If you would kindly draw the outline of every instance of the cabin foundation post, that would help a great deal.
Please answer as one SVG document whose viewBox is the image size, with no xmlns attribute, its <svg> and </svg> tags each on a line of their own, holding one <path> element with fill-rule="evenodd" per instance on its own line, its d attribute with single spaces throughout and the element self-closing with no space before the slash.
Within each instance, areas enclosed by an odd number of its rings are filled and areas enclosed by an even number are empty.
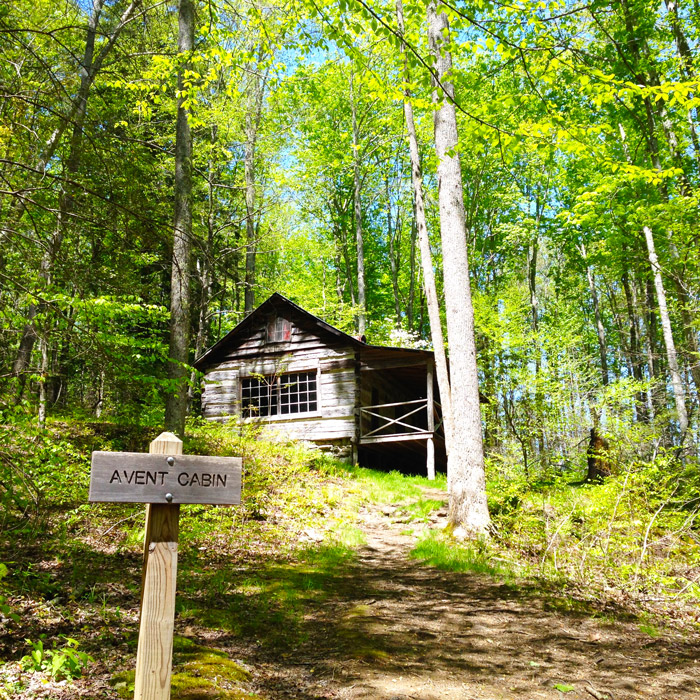
<svg viewBox="0 0 700 700">
<path fill-rule="evenodd" d="M 434 374 L 434 363 L 429 360 L 426 364 L 426 370 L 427 384 L 426 388 L 427 428 L 430 435 L 427 440 L 426 451 L 426 458 L 427 478 L 434 481 L 435 475 L 435 459 L 434 440 L 433 436 L 435 431 L 434 394 L 433 376 Z"/>
</svg>

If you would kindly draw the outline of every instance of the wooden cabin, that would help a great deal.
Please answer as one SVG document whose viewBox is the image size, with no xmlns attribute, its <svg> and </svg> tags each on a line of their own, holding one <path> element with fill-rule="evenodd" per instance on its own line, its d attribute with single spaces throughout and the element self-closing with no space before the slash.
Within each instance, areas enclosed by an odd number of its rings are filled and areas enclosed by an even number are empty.
<svg viewBox="0 0 700 700">
<path fill-rule="evenodd" d="M 204 373 L 202 411 L 206 420 L 256 422 L 267 432 L 275 431 L 293 439 L 308 441 L 343 458 L 365 466 L 375 466 L 431 475 L 447 466 L 432 351 L 387 347 L 368 344 L 336 329 L 279 294 L 275 293 L 194 362 L 195 367 Z"/>
</svg>

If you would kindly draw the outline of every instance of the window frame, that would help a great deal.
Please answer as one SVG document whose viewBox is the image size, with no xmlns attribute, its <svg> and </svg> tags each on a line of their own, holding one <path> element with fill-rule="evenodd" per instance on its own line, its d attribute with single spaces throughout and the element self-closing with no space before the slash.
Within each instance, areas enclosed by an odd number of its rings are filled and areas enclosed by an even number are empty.
<svg viewBox="0 0 700 700">
<path fill-rule="evenodd" d="M 240 414 L 243 419 L 287 420 L 305 416 L 315 416 L 321 413 L 320 380 L 320 372 L 318 368 L 310 368 L 305 370 L 287 371 L 268 375 L 256 374 L 240 377 L 239 381 L 240 397 Z M 244 392 L 259 391 L 265 386 L 268 388 L 267 395 L 266 410 L 273 408 L 274 412 L 262 413 L 252 411 L 246 408 L 245 402 L 254 398 L 258 399 L 257 407 L 260 407 L 259 399 L 261 395 L 244 397 Z M 306 387 L 302 392 L 297 391 L 297 399 L 293 402 L 285 399 L 283 379 L 288 377 L 295 377 L 294 383 L 304 383 Z M 291 407 L 304 405 L 311 406 L 314 402 L 316 407 L 294 411 Z M 299 393 L 305 395 L 304 401 L 298 398 Z M 287 412 L 282 411 L 285 406 L 289 407 Z M 251 386 L 244 386 L 249 381 Z M 252 382 L 258 382 L 254 386 Z M 286 395 L 290 396 L 291 392 Z"/>
<path fill-rule="evenodd" d="M 286 343 L 291 342 L 293 331 L 293 326 L 290 320 L 282 316 L 272 316 L 268 318 L 265 328 L 265 338 L 266 344 Z"/>
</svg>

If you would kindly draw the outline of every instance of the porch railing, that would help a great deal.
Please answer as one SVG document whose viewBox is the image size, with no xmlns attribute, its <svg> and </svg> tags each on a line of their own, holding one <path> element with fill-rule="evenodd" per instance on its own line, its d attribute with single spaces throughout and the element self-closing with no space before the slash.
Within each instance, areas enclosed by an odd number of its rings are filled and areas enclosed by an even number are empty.
<svg viewBox="0 0 700 700">
<path fill-rule="evenodd" d="M 433 434 L 428 428 L 428 399 L 418 399 L 414 400 L 361 407 L 360 411 L 361 439 L 370 438 L 396 438 L 423 435 L 427 436 Z M 442 423 L 441 407 L 438 403 L 434 403 L 433 411 L 435 431 L 437 431 Z M 391 415 L 385 415 L 382 411 L 386 412 L 391 409 Z M 363 428 L 367 422 L 370 430 Z"/>
</svg>

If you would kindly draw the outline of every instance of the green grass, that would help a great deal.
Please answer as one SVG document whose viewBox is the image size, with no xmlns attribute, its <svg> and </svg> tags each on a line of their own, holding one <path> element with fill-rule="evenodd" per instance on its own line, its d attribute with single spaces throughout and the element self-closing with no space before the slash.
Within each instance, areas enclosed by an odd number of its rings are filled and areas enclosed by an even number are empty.
<svg viewBox="0 0 700 700">
<path fill-rule="evenodd" d="M 178 606 L 179 617 L 192 623 L 226 631 L 242 639 L 255 639 L 262 647 L 281 652 L 293 650 L 308 638 L 304 611 L 311 605 L 320 605 L 342 585 L 347 565 L 355 558 L 357 545 L 362 541 L 362 533 L 354 527 L 348 526 L 336 530 L 337 539 L 306 545 L 295 551 L 293 555 L 251 562 L 244 566 L 233 566 L 222 562 L 212 565 L 206 560 L 206 555 L 189 560 L 180 567 Z"/>
<path fill-rule="evenodd" d="M 391 471 L 387 472 L 336 463 L 331 467 L 333 473 L 356 483 L 360 490 L 361 500 L 376 504 L 399 504 L 421 498 L 423 494 L 423 487 L 446 489 L 446 477 L 443 473 L 436 475 L 436 479 L 431 481 L 424 477 L 407 476 L 397 471 Z"/>
<path fill-rule="evenodd" d="M 329 542 L 349 548 L 356 548 L 366 543 L 366 537 L 364 532 L 359 528 L 349 522 L 341 521 L 330 530 L 326 538 Z"/>
<path fill-rule="evenodd" d="M 173 666 L 171 682 L 171 700 L 241 700 L 246 697 L 252 700 L 259 700 L 258 696 L 248 692 L 241 685 L 250 679 L 249 672 L 233 661 L 223 650 L 202 646 L 187 637 L 175 636 L 173 643 Z M 121 698 L 133 698 L 135 672 L 131 670 L 118 672 L 111 677 L 110 684 Z"/>
<path fill-rule="evenodd" d="M 496 578 L 511 579 L 512 573 L 502 565 L 490 559 L 487 553 L 479 547 L 479 542 L 474 545 L 466 544 L 460 544 L 448 539 L 440 533 L 430 532 L 427 536 L 420 540 L 410 553 L 411 557 L 441 570 L 456 572 L 467 572 L 487 575 Z"/>
<path fill-rule="evenodd" d="M 566 580 L 590 590 L 619 589 L 633 596 L 646 596 L 649 590 L 662 591 L 670 596 L 676 596 L 680 603 L 689 604 L 700 599 L 700 584 L 684 574 L 700 565 L 697 509 L 697 474 L 691 470 L 680 475 L 673 473 L 671 465 L 664 465 L 668 471 L 661 470 L 658 465 L 630 464 L 625 472 L 608 478 L 601 484 L 569 484 L 563 479 L 552 479 L 549 484 L 530 487 L 522 482 L 503 480 L 489 481 L 491 511 L 496 535 L 494 543 L 506 557 L 516 557 L 541 578 L 559 581 Z M 681 497 L 676 494 L 682 490 L 688 492 Z"/>
<path fill-rule="evenodd" d="M 401 512 L 404 512 L 414 520 L 425 521 L 429 519 L 430 514 L 441 509 L 446 505 L 445 501 L 433 499 L 426 499 L 422 498 L 401 508 Z"/>
</svg>

